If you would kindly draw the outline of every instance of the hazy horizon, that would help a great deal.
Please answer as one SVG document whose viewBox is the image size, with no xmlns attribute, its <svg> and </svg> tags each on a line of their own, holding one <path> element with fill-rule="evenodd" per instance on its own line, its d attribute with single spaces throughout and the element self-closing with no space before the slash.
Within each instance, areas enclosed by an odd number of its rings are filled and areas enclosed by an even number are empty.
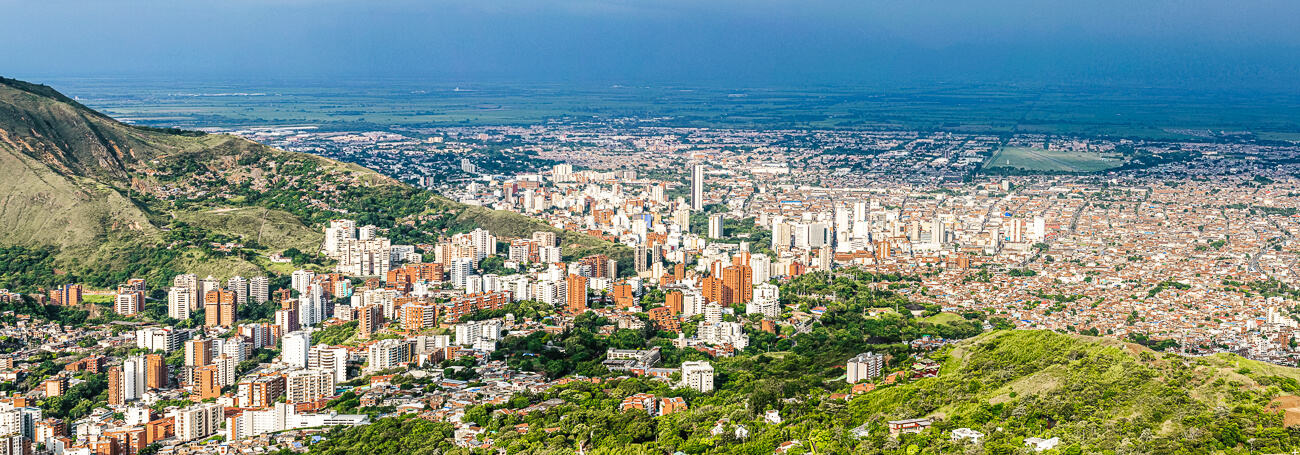
<svg viewBox="0 0 1300 455">
<path fill-rule="evenodd" d="M 964 84 L 1035 84 L 1145 86 L 1207 90 L 1295 91 L 1294 75 L 1300 73 L 1300 33 L 1295 32 L 1300 3 L 1272 0 L 1240 2 L 1040 2 L 1003 0 L 980 2 L 714 1 L 436 1 L 393 0 L 375 4 L 330 0 L 220 0 L 199 5 L 160 1 L 54 0 L 39 2 L 0 1 L 7 14 L 0 18 L 0 35 L 8 45 L 0 49 L 4 75 L 28 79 L 81 78 L 275 79 L 293 81 L 418 80 L 432 83 L 559 84 L 627 84 L 745 86 Z"/>
</svg>

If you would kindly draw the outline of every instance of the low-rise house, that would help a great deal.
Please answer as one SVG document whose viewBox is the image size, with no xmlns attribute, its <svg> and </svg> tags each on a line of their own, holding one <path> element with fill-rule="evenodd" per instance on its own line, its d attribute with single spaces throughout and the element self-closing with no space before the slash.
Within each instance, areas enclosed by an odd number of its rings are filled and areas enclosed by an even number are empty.
<svg viewBox="0 0 1300 455">
<path fill-rule="evenodd" d="M 903 420 L 891 421 L 887 422 L 889 429 L 891 435 L 898 435 L 904 433 L 919 433 L 930 427 L 932 423 L 929 419 L 907 419 Z"/>
<path fill-rule="evenodd" d="M 979 445 L 980 441 L 985 435 L 978 431 L 968 428 L 958 428 L 960 429 L 953 430 L 951 434 L 951 439 L 954 441 L 968 440 L 973 444 Z"/>
<path fill-rule="evenodd" d="M 1059 445 L 1060 441 L 1058 437 L 1054 437 L 1049 439 L 1044 439 L 1035 437 L 1031 437 L 1024 440 L 1026 446 L 1032 447 L 1035 451 L 1039 452 L 1052 449 Z"/>
</svg>

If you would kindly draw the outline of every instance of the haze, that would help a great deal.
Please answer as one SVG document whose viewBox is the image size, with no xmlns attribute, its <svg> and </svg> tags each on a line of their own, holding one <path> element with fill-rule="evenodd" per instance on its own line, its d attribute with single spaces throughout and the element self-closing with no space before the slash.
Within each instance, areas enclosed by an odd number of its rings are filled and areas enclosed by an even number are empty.
<svg viewBox="0 0 1300 455">
<path fill-rule="evenodd" d="M 0 1 L 0 72 L 22 78 L 87 77 L 266 78 L 304 80 L 395 78 L 448 82 L 597 83 L 639 83 L 748 85 L 909 84 L 942 82 L 1085 84 L 1115 84 L 1224 90 L 1240 88 L 1295 92 L 1294 75 L 1300 73 L 1300 3 L 1289 1 L 1092 1 L 1046 2 L 1029 0 L 785 1 L 603 1 L 442 1 L 218 0 L 201 2 L 80 0 L 38 1 Z"/>
</svg>

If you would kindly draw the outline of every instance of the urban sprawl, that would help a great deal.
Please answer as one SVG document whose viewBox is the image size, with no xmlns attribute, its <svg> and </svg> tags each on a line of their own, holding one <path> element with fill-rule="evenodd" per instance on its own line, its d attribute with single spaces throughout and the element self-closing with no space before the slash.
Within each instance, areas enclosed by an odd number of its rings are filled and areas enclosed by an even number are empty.
<svg viewBox="0 0 1300 455">
<path fill-rule="evenodd" d="M 872 317 L 937 317 L 1002 324 L 1139 341 L 1191 356 L 1229 351 L 1278 364 L 1296 365 L 1297 305 L 1288 290 L 1296 284 L 1300 146 L 1246 141 L 1240 133 L 1181 131 L 1184 141 L 1103 140 L 1028 134 L 1001 136 L 948 133 L 698 129 L 639 126 L 635 120 L 516 127 L 473 127 L 330 133 L 307 127 L 259 128 L 231 132 L 278 147 L 350 161 L 434 190 L 461 203 L 524 214 L 550 226 L 515 238 L 479 229 L 442 238 L 437 244 L 394 245 L 383 230 L 343 218 L 329 222 L 320 248 L 333 270 L 297 270 L 282 290 L 266 277 L 178 275 L 166 293 L 167 316 L 178 325 L 122 321 L 83 329 L 39 324 L 21 314 L 3 335 L 30 342 L 27 348 L 0 359 L 5 381 L 36 385 L 0 398 L 5 447 L 74 455 L 131 454 L 157 442 L 167 454 L 304 450 L 304 440 L 333 427 L 367 425 L 372 414 L 339 414 L 338 404 L 453 423 L 462 447 L 491 448 L 493 437 L 464 416 L 470 406 L 507 403 L 514 395 L 599 378 L 522 370 L 493 354 L 507 338 L 566 331 L 595 319 L 602 334 L 648 329 L 672 335 L 672 346 L 718 359 L 746 350 L 760 333 L 785 339 L 810 328 L 831 303 L 849 296 L 809 293 L 788 284 L 804 274 L 832 279 L 869 272 L 873 286 L 902 294 L 912 304 L 872 310 Z M 714 387 L 714 367 L 705 359 L 664 366 L 659 349 L 608 349 L 601 366 L 616 375 L 641 377 L 708 394 Z M 939 374 L 924 353 L 952 340 L 918 335 L 911 361 L 891 363 L 880 353 L 865 352 L 845 362 L 845 393 L 868 393 L 899 378 Z M 42 303 L 77 306 L 89 295 L 111 295 L 113 312 L 127 317 L 144 311 L 150 292 L 143 280 L 132 280 L 113 290 L 91 290 L 73 282 L 36 296 Z M 71 395 L 87 381 L 107 381 L 107 403 L 70 422 L 42 415 L 54 398 Z M 614 253 L 567 257 L 563 237 L 571 231 L 630 248 L 631 260 Z M 692 406 L 683 398 L 637 394 L 625 398 L 619 408 L 664 416 Z M 241 306 L 275 305 L 273 321 L 240 321 Z M 891 432 L 921 431 L 928 420 L 889 421 Z M 550 309 L 538 318 L 503 311 L 523 304 Z M 713 431 L 743 433 L 745 427 L 719 422 Z M 522 413 L 558 405 L 548 401 L 511 411 Z M 1062 160 L 1061 151 L 1093 158 L 1090 162 Z M 981 433 L 961 428 L 952 434 L 977 440 Z M 764 420 L 780 423 L 780 414 L 769 410 Z M 1056 442 L 1034 440 L 1040 451 Z"/>
</svg>

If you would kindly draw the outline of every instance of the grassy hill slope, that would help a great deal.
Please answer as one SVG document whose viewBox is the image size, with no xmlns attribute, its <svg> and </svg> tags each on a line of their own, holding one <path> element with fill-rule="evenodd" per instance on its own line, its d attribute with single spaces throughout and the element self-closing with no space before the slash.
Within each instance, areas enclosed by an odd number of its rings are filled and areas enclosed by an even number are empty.
<svg viewBox="0 0 1300 455">
<path fill-rule="evenodd" d="M 1023 437 L 1061 437 L 1064 447 L 1076 446 L 1083 453 L 1110 451 L 1129 453 L 1206 453 L 1238 445 L 1276 451 L 1292 443 L 1289 433 L 1281 430 L 1281 417 L 1266 407 L 1279 394 L 1295 393 L 1300 370 L 1258 362 L 1227 354 L 1196 358 L 1154 352 L 1140 346 L 1107 339 L 1042 331 L 996 331 L 971 339 L 936 357 L 945 361 L 940 377 L 880 389 L 853 400 L 849 406 L 853 421 L 881 421 L 905 418 L 936 417 L 943 420 L 937 427 L 941 432 L 967 426 L 991 436 L 985 447 L 994 453 L 1021 446 Z"/>
<path fill-rule="evenodd" d="M 1283 427 L 1282 413 L 1269 405 L 1276 396 L 1295 393 L 1300 370 L 1251 361 L 1227 354 L 1197 358 L 1154 352 L 1140 346 L 1105 339 L 1043 331 L 989 331 L 930 355 L 944 366 L 938 378 L 903 379 L 845 399 L 831 393 L 849 391 L 846 383 L 826 379 L 835 373 L 809 371 L 807 365 L 787 360 L 796 354 L 742 352 L 730 359 L 714 359 L 716 391 L 705 394 L 642 378 L 608 378 L 602 383 L 575 381 L 538 394 L 524 394 L 504 405 L 468 408 L 465 418 L 482 425 L 497 447 L 508 453 L 573 453 L 580 444 L 590 454 L 772 454 L 780 444 L 799 440 L 787 453 L 912 455 L 935 454 L 1001 455 L 1037 453 L 1024 445 L 1027 438 L 1060 438 L 1060 446 L 1040 453 L 1051 455 L 1286 453 L 1300 448 L 1300 431 Z M 311 453 L 367 452 L 380 455 L 448 449 L 440 439 L 380 444 L 372 427 L 337 429 L 326 438 L 331 442 L 311 447 Z M 618 410 L 623 398 L 637 393 L 684 397 L 690 409 L 660 417 Z M 889 435 L 887 421 L 929 417 L 934 425 L 920 434 Z M 565 402 L 551 409 L 522 414 L 497 412 L 501 407 L 519 408 L 553 399 Z M 969 427 L 986 435 L 979 443 L 952 439 L 953 430 Z M 783 421 L 774 424 L 763 419 L 766 410 L 777 410 Z M 780 382 L 773 379 L 803 375 L 811 381 Z M 830 390 L 802 385 L 826 380 Z M 862 438 L 849 430 L 864 426 L 870 433 Z M 745 437 L 732 436 L 737 425 L 747 428 Z M 404 418 L 379 420 L 380 425 L 396 425 Z M 720 422 L 727 431 L 719 435 L 711 431 Z M 897 357 L 905 369 L 912 361 Z M 525 422 L 531 431 L 516 431 Z"/>
<path fill-rule="evenodd" d="M 210 210 L 180 211 L 175 212 L 177 219 L 191 225 L 201 226 L 211 232 L 253 240 L 258 244 L 277 251 L 296 248 L 302 251 L 312 251 L 319 248 L 324 238 L 323 231 L 306 226 L 299 218 L 287 212 L 260 207 L 229 207 Z"/>
<path fill-rule="evenodd" d="M 157 231 L 145 214 L 115 189 L 89 179 L 61 174 L 35 159 L 0 144 L 0 168 L 5 170 L 6 176 L 0 180 L 0 243 L 8 245 L 51 245 L 79 254 L 88 254 L 96 244 L 111 238 L 127 236 L 154 236 Z"/>
</svg>

